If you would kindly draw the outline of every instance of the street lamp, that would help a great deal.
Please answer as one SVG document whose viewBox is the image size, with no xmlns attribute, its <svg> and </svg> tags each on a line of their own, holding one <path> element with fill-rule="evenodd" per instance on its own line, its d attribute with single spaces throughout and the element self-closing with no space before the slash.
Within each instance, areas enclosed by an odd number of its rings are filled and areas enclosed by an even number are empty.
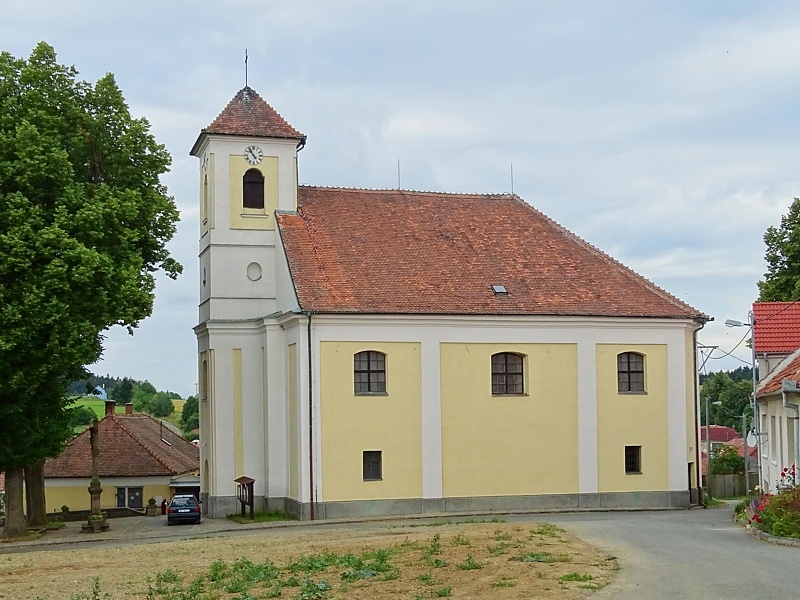
<svg viewBox="0 0 800 600">
<path fill-rule="evenodd" d="M 725 321 L 725 327 L 749 327 L 751 335 L 751 359 L 752 381 L 752 393 L 751 406 L 753 410 L 754 427 L 757 447 L 760 439 L 760 422 L 757 403 L 756 392 L 757 387 L 756 364 L 755 333 L 754 331 L 755 321 L 754 313 L 751 309 L 748 313 L 748 322 L 743 322 L 731 319 Z M 747 443 L 747 433 L 744 429 L 744 414 L 743 417 L 743 451 L 745 466 L 745 472 L 747 492 L 748 496 L 750 491 L 749 478 L 749 471 L 747 467 L 748 448 Z M 760 452 L 757 452 L 757 462 L 758 484 L 760 487 L 762 479 L 762 473 Z"/>
</svg>

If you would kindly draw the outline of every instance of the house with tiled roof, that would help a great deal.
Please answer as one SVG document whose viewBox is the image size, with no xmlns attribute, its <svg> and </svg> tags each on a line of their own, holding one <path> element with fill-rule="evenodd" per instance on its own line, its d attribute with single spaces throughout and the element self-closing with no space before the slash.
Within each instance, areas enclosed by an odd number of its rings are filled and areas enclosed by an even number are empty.
<svg viewBox="0 0 800 600">
<path fill-rule="evenodd" d="M 754 333 L 755 351 L 758 364 L 758 370 L 762 377 L 770 372 L 786 357 L 800 347 L 800 302 L 755 302 L 753 306 Z"/>
<path fill-rule="evenodd" d="M 798 425 L 798 415 L 800 415 L 800 390 L 797 385 L 800 380 L 800 346 L 781 361 L 759 382 L 756 390 L 759 424 L 758 444 L 760 448 L 762 487 L 765 491 L 775 491 L 781 483 L 781 476 L 784 469 L 800 463 L 800 429 Z M 758 321 L 756 321 L 756 340 L 758 340 Z"/>
<path fill-rule="evenodd" d="M 177 493 L 199 493 L 199 449 L 176 433 L 161 421 L 146 414 L 134 413 L 130 404 L 126 406 L 126 414 L 114 414 L 114 401 L 107 401 L 104 419 L 98 420 L 99 472 L 102 487 L 101 504 L 102 509 L 123 507 L 142 509 L 152 497 L 159 503 Z M 46 460 L 44 469 L 47 506 L 48 512 L 58 512 L 64 504 L 72 510 L 89 510 L 90 499 L 87 489 L 91 480 L 92 464 L 90 433 L 87 429 L 72 440 L 58 457 Z"/>
<path fill-rule="evenodd" d="M 258 509 L 283 509 L 309 519 L 454 511 L 566 508 L 675 508 L 696 503 L 700 468 L 694 358 L 695 334 L 709 318 L 559 225 L 514 194 L 474 194 L 322 187 L 298 184 L 298 154 L 307 140 L 251 88 L 245 87 L 200 134 L 190 152 L 199 159 L 200 249 L 200 299 L 197 335 L 200 390 L 201 490 L 205 512 L 218 517 L 238 510 L 236 479 L 252 478 Z"/>
</svg>

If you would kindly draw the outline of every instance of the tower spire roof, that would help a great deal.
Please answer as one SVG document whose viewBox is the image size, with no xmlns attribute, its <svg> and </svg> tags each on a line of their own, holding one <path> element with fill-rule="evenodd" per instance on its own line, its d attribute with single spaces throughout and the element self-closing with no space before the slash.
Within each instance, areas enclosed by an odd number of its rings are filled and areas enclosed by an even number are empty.
<svg viewBox="0 0 800 600">
<path fill-rule="evenodd" d="M 245 86 L 235 96 L 210 125 L 201 131 L 202 133 L 215 134 L 236 135 L 252 137 L 269 137 L 301 140 L 306 137 L 293 127 L 249 86 Z"/>
</svg>

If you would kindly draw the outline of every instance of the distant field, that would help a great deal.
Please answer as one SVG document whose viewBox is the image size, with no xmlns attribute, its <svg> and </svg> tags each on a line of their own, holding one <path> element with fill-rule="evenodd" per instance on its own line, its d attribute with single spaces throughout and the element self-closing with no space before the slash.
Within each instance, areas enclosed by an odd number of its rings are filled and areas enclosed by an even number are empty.
<svg viewBox="0 0 800 600">
<path fill-rule="evenodd" d="M 105 417 L 105 402 L 100 399 L 93 399 L 89 397 L 83 397 L 76 400 L 72 406 L 83 406 L 88 408 L 94 412 L 99 419 Z M 165 419 L 177 425 L 180 425 L 180 418 L 183 407 L 186 401 L 184 400 L 173 400 L 174 410 L 173 414 Z M 124 406 L 118 404 L 115 408 L 115 414 L 125 414 Z"/>
<path fill-rule="evenodd" d="M 81 406 L 86 407 L 93 411 L 99 419 L 105 417 L 105 401 L 98 399 L 94 399 L 87 397 L 83 397 L 76 400 L 72 405 L 76 407 Z M 124 414 L 124 406 L 115 406 L 115 413 L 120 414 Z"/>
</svg>

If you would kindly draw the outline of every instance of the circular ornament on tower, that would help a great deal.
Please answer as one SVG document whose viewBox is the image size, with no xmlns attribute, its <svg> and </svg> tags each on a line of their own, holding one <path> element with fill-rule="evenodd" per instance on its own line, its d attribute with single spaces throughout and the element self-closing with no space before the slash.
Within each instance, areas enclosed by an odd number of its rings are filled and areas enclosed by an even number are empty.
<svg viewBox="0 0 800 600">
<path fill-rule="evenodd" d="M 252 165 L 258 165 L 262 160 L 263 156 L 263 152 L 260 147 L 255 145 L 251 145 L 245 149 L 244 153 L 244 157 L 247 162 Z"/>
<path fill-rule="evenodd" d="M 261 279 L 262 275 L 262 268 L 260 264 L 255 262 L 251 262 L 247 267 L 247 277 L 252 281 L 257 281 Z"/>
</svg>

